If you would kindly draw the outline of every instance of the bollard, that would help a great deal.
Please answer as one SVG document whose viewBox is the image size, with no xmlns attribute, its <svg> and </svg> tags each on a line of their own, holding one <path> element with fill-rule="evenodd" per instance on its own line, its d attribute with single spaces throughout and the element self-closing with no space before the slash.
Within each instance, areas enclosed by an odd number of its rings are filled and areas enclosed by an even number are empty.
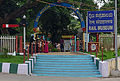
<svg viewBox="0 0 120 81">
<path fill-rule="evenodd" d="M 28 46 L 28 61 L 29 59 L 29 44 Z"/>
<path fill-rule="evenodd" d="M 77 40 L 77 52 L 79 52 L 79 40 Z"/>
<path fill-rule="evenodd" d="M 90 54 L 92 54 L 91 44 L 90 47 Z"/>
<path fill-rule="evenodd" d="M 23 63 L 25 63 L 25 49 L 24 47 L 24 52 L 23 59 Z"/>
<path fill-rule="evenodd" d="M 103 46 L 102 48 L 102 63 L 103 61 Z"/>
<path fill-rule="evenodd" d="M 97 54 L 98 48 L 96 43 L 96 45 L 96 57 L 97 59 Z"/>
<path fill-rule="evenodd" d="M 97 32 L 97 36 L 95 37 L 97 37 L 96 42 L 99 42 L 99 34 Z"/>
<path fill-rule="evenodd" d="M 22 53 L 23 53 L 23 49 L 22 42 L 23 37 L 21 35 L 20 38 L 20 46 L 19 44 L 20 48 L 19 52 Z"/>
<path fill-rule="evenodd" d="M 36 53 L 36 39 L 35 41 L 35 55 Z"/>
<path fill-rule="evenodd" d="M 83 42 L 83 54 L 84 52 L 84 40 Z"/>
<path fill-rule="evenodd" d="M 32 42 L 31 50 L 32 58 L 33 56 L 33 44 Z"/>
</svg>

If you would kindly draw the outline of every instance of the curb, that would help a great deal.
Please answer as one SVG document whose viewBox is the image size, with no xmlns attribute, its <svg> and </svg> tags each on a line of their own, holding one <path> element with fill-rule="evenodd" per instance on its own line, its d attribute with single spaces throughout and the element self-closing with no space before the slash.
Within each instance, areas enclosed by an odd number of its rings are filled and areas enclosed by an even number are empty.
<svg viewBox="0 0 120 81">
<path fill-rule="evenodd" d="M 32 72 L 34 65 L 36 62 L 36 56 L 31 57 L 28 61 L 25 61 L 25 64 L 21 64 L 7 63 L 0 63 L 0 72 L 5 73 L 19 74 L 21 74 L 30 75 Z"/>
<path fill-rule="evenodd" d="M 115 64 L 115 58 L 109 59 L 105 61 L 102 62 L 100 59 L 95 57 L 95 55 L 90 55 L 93 61 L 97 68 L 100 72 L 103 78 L 104 77 L 109 77 L 111 75 L 111 71 L 116 68 L 114 66 Z M 118 57 L 118 68 L 120 71 L 120 57 Z"/>
</svg>

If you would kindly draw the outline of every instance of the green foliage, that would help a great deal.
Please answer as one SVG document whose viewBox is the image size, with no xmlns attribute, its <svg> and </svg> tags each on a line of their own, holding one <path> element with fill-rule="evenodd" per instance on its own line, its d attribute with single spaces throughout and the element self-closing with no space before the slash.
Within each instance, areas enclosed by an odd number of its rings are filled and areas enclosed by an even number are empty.
<svg viewBox="0 0 120 81">
<path fill-rule="evenodd" d="M 51 44 L 49 44 L 48 47 L 49 49 L 53 49 L 51 48 L 55 47 Z"/>
<path fill-rule="evenodd" d="M 58 52 L 58 49 L 57 48 L 53 48 L 52 51 L 53 52 Z"/>
</svg>

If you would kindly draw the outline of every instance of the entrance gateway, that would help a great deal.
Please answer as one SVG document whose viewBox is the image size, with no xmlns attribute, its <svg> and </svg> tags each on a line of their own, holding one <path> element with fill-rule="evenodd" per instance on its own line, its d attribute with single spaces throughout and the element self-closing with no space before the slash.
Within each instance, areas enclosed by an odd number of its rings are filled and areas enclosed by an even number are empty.
<svg viewBox="0 0 120 81">
<path fill-rule="evenodd" d="M 42 14 L 44 13 L 45 11 L 48 10 L 49 8 L 54 7 L 54 6 L 65 7 L 68 8 L 74 11 L 75 14 L 76 14 L 81 23 L 81 28 L 83 31 L 85 31 L 85 23 L 84 23 L 84 20 L 78 9 L 74 8 L 74 6 L 71 5 L 71 4 L 68 4 L 68 3 L 58 3 L 58 2 L 57 3 L 52 3 L 46 6 L 42 10 L 39 11 L 39 13 L 37 14 L 35 21 L 34 21 L 34 28 L 37 28 L 38 27 L 38 22 L 39 22 L 39 20 Z M 75 44 L 76 45 L 76 44 Z M 76 47 L 76 46 L 75 47 Z"/>
</svg>

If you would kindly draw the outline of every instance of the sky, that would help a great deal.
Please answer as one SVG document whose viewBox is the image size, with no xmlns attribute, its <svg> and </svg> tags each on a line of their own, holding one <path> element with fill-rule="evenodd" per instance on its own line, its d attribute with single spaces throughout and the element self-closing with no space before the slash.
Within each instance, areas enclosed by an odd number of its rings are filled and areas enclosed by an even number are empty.
<svg viewBox="0 0 120 81">
<path fill-rule="evenodd" d="M 93 0 L 94 4 L 97 4 L 97 8 L 100 9 L 102 8 L 100 7 L 102 7 L 106 4 L 112 3 L 112 1 L 110 0 Z"/>
<path fill-rule="evenodd" d="M 97 7 L 96 8 L 100 9 L 106 4 L 112 3 L 112 1 L 110 0 L 93 0 L 94 4 L 97 4 Z M 77 19 L 79 18 L 75 15 L 74 14 L 74 13 L 69 14 L 76 19 Z"/>
</svg>

